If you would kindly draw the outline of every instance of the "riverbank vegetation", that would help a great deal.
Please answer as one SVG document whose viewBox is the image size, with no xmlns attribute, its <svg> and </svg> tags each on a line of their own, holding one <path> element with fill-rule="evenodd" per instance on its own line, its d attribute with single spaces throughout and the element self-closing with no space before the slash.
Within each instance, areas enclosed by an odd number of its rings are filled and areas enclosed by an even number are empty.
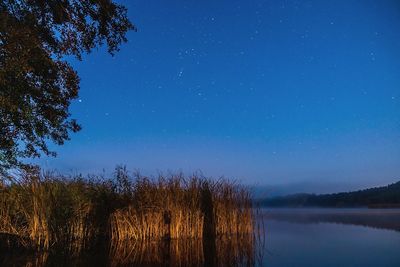
<svg viewBox="0 0 400 267">
<path fill-rule="evenodd" d="M 60 248 L 77 253 L 101 245 L 111 247 L 113 251 L 125 251 L 128 242 L 138 242 L 193 239 L 202 240 L 216 240 L 223 237 L 253 240 L 256 231 L 260 231 L 255 222 L 254 211 L 249 191 L 228 180 L 211 180 L 198 175 L 186 177 L 182 174 L 155 177 L 151 178 L 135 173 L 131 174 L 123 167 L 117 167 L 112 178 L 101 176 L 65 176 L 50 172 L 42 172 L 37 168 L 30 168 L 4 181 L 0 188 L 0 246 L 7 249 L 22 248 L 36 250 L 47 250 Z"/>
</svg>

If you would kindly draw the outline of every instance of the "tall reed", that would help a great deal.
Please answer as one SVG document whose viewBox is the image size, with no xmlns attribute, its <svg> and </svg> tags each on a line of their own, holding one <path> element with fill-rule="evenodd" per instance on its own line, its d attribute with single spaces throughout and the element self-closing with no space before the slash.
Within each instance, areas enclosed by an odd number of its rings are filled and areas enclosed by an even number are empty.
<svg viewBox="0 0 400 267">
<path fill-rule="evenodd" d="M 136 173 L 130 176 L 125 167 L 117 167 L 113 178 L 108 179 L 96 176 L 85 178 L 81 176 L 67 177 L 50 172 L 42 173 L 38 168 L 32 168 L 21 173 L 11 181 L 4 182 L 0 188 L 0 245 L 13 247 L 17 243 L 22 247 L 45 250 L 61 247 L 77 253 L 101 243 L 109 244 L 116 251 L 124 248 L 126 242 L 148 242 L 152 241 L 215 238 L 225 236 L 240 238 L 246 235 L 253 235 L 256 229 L 250 194 L 246 189 L 226 180 L 213 180 L 195 175 L 186 178 L 181 174 L 149 178 Z"/>
</svg>

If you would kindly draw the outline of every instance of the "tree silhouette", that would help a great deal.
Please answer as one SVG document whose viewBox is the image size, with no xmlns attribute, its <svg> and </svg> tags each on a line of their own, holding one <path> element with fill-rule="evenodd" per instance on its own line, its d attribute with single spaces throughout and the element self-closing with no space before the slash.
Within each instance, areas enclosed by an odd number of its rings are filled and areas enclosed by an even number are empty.
<svg viewBox="0 0 400 267">
<path fill-rule="evenodd" d="M 74 56 L 81 61 L 83 53 L 89 53 L 93 48 L 106 44 L 109 52 L 113 55 L 118 50 L 121 43 L 126 42 L 126 32 L 131 29 L 136 30 L 135 26 L 128 20 L 126 8 L 109 0 L 2 0 L 0 4 L 0 171 L 23 166 L 22 159 L 39 157 L 42 153 L 55 156 L 55 152 L 49 151 L 47 144 L 49 140 L 61 146 L 69 137 L 70 133 L 79 131 L 81 127 L 75 120 L 70 118 L 69 108 L 71 101 L 77 98 L 79 89 L 79 78 L 76 72 L 66 61 L 66 56 Z"/>
</svg>

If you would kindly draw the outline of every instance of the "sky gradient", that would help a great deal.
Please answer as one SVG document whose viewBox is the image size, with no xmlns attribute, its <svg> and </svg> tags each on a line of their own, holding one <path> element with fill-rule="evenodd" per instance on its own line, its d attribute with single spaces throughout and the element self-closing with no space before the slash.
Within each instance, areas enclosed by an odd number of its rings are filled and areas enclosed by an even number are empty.
<svg viewBox="0 0 400 267">
<path fill-rule="evenodd" d="M 146 174 L 155 174 L 159 171 L 180 170 L 189 173 L 200 170 L 207 176 L 225 176 L 238 179 L 246 184 L 294 188 L 290 191 L 325 192 L 354 189 L 389 183 L 400 179 L 400 4 L 397 0 L 301 1 L 193 1 L 161 1 L 148 0 L 144 1 L 120 1 L 128 10 L 129 18 L 140 30 L 128 33 L 128 43 L 123 45 L 119 53 L 112 57 L 102 48 L 84 57 L 83 61 L 70 60 L 81 78 L 80 98 L 72 104 L 71 112 L 84 128 L 62 147 L 51 147 L 58 152 L 58 158 L 40 158 L 41 166 L 66 172 L 100 172 L 104 169 L 111 172 L 116 164 L 126 164 L 129 169 L 139 169 Z"/>
</svg>

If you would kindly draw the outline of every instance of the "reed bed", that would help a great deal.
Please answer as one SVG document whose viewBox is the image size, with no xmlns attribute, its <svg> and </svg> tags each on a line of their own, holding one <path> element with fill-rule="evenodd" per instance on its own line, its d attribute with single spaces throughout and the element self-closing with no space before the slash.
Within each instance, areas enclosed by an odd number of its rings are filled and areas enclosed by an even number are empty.
<svg viewBox="0 0 400 267">
<path fill-rule="evenodd" d="M 80 176 L 70 177 L 57 176 L 53 173 L 40 173 L 39 169 L 35 168 L 24 172 L 7 183 L 0 190 L 0 236 L 8 236 L 25 248 L 40 250 L 46 250 L 59 247 L 66 248 L 72 252 L 81 250 L 97 243 L 98 239 L 102 237 L 102 221 L 107 221 L 109 208 L 108 200 L 112 200 L 113 190 L 111 186 L 104 181 L 84 179 Z"/>
<path fill-rule="evenodd" d="M 0 189 L 0 246 L 10 247 L 17 246 L 38 250 L 48 250 L 54 248 L 63 248 L 75 253 L 103 244 L 110 246 L 112 251 L 124 254 L 127 243 L 178 240 L 200 240 L 227 237 L 239 240 L 246 236 L 254 235 L 256 228 L 251 197 L 246 189 L 226 180 L 211 180 L 198 175 L 187 177 L 180 174 L 149 178 L 136 173 L 130 175 L 125 167 L 117 167 L 114 177 L 90 176 L 85 178 L 81 176 L 68 177 L 49 172 L 43 173 L 37 168 L 28 169 L 7 180 L 3 179 Z"/>
<path fill-rule="evenodd" d="M 132 204 L 113 213 L 111 217 L 111 239 L 116 241 L 125 240 L 150 240 L 166 238 L 178 239 L 183 238 L 203 238 L 205 229 L 213 236 L 250 234 L 254 232 L 254 222 L 251 198 L 248 191 L 226 180 L 213 181 L 193 176 L 186 179 L 181 175 L 166 177 L 161 176 L 154 180 L 138 177 L 132 185 L 133 190 Z M 208 222 L 206 217 L 212 217 Z"/>
</svg>

